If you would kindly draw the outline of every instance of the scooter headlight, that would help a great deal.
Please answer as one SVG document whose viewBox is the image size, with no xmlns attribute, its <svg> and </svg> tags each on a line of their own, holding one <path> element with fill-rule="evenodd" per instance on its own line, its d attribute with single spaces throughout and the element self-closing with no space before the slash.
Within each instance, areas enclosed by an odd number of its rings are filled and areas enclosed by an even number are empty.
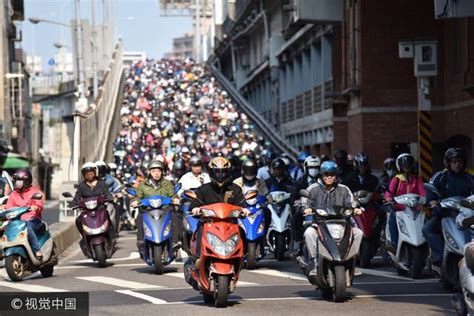
<svg viewBox="0 0 474 316">
<path fill-rule="evenodd" d="M 95 228 L 91 228 L 85 225 L 83 225 L 83 230 L 89 235 L 97 235 L 106 232 L 108 228 L 108 224 L 106 221 L 105 223 L 100 226 L 101 227 Z"/>
<path fill-rule="evenodd" d="M 345 230 L 345 229 L 344 225 L 332 223 L 330 223 L 326 225 L 330 234 L 335 240 L 339 240 L 343 238 Z"/>
<path fill-rule="evenodd" d="M 225 256 L 225 247 L 226 249 L 224 242 L 218 238 L 218 237 L 211 233 L 207 233 L 207 241 L 213 250 L 217 252 L 219 254 L 223 256 Z"/>
<path fill-rule="evenodd" d="M 328 215 L 327 211 L 323 209 L 317 209 L 316 211 L 319 216 L 323 216 L 323 217 Z"/>
<path fill-rule="evenodd" d="M 170 234 L 170 224 L 167 224 L 165 228 L 164 227 L 163 236 L 166 236 Z"/>
<path fill-rule="evenodd" d="M 144 232 L 145 236 L 150 237 L 151 239 L 152 235 L 152 232 L 148 226 L 146 225 L 144 225 Z"/>
<path fill-rule="evenodd" d="M 85 206 L 87 209 L 92 210 L 96 208 L 98 204 L 97 200 L 95 199 L 93 200 L 92 200 L 85 202 Z"/>
<path fill-rule="evenodd" d="M 240 216 L 241 212 L 240 210 L 234 210 L 236 211 L 232 211 L 230 214 L 230 217 L 233 218 L 238 218 Z"/>
<path fill-rule="evenodd" d="M 216 215 L 214 211 L 212 210 L 205 209 L 201 209 L 202 215 L 202 216 L 207 217 L 215 217 Z"/>
<path fill-rule="evenodd" d="M 151 207 L 154 208 L 159 208 L 162 204 L 162 200 L 160 199 L 150 199 L 149 202 Z"/>
<path fill-rule="evenodd" d="M 258 227 L 257 230 L 257 234 L 259 234 L 263 232 L 264 228 L 264 224 L 265 223 L 261 222 Z"/>
<path fill-rule="evenodd" d="M 231 254 L 235 249 L 236 248 L 238 239 L 238 235 L 236 234 L 232 236 L 226 241 L 226 249 L 225 247 L 226 256 Z"/>
</svg>

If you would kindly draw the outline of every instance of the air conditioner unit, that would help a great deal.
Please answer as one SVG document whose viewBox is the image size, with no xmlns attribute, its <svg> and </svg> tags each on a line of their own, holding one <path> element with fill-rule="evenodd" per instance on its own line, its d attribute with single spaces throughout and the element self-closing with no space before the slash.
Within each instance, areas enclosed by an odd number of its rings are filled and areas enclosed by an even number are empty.
<svg viewBox="0 0 474 316">
<path fill-rule="evenodd" d="M 343 0 L 294 0 L 294 21 L 299 22 L 319 24 L 327 24 L 334 23 L 342 21 L 343 5 Z"/>
</svg>

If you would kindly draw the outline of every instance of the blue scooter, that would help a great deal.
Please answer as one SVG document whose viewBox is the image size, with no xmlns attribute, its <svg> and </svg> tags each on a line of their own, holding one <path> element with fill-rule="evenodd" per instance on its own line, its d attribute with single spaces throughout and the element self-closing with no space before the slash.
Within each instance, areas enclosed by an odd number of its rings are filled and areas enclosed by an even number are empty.
<svg viewBox="0 0 474 316">
<path fill-rule="evenodd" d="M 172 198 L 164 196 L 160 196 L 156 195 L 147 197 L 141 200 L 140 210 L 143 214 L 144 244 L 144 260 L 148 265 L 153 267 L 154 273 L 160 275 L 164 273 L 164 267 L 172 262 L 176 257 L 176 252 L 172 247 L 170 237 L 171 239 L 171 213 L 173 210 L 167 211 L 163 210 L 168 206 L 172 206 Z M 174 192 L 178 192 L 181 186 L 177 185 Z"/>
<path fill-rule="evenodd" d="M 190 242 L 193 235 L 196 231 L 199 223 L 199 219 L 190 214 L 189 215 L 189 210 L 190 200 L 183 195 L 182 200 L 181 209 L 183 213 L 183 224 L 184 228 L 183 233 L 183 250 L 191 257 Z"/>
<path fill-rule="evenodd" d="M 39 270 L 44 277 L 48 277 L 52 276 L 54 270 L 54 266 L 59 262 L 56 253 L 56 249 L 46 223 L 43 223 L 39 231 L 37 232 L 38 240 L 43 257 L 41 261 L 37 259 L 29 243 L 27 231 L 28 227 L 27 222 L 20 219 L 23 214 L 30 211 L 30 207 L 16 207 L 8 209 L 0 214 L 0 220 L 11 220 L 8 225 L 2 238 L 3 245 L 2 245 L 5 258 L 5 268 L 9 277 L 13 281 L 21 281 L 29 274 Z M 41 200 L 43 194 L 37 193 L 33 195 L 32 199 Z"/>
<path fill-rule="evenodd" d="M 266 200 L 265 196 L 260 195 L 259 196 L 246 201 L 246 206 L 250 213 L 247 217 L 239 219 L 239 224 L 245 232 L 245 236 L 247 245 L 246 263 L 247 269 L 252 270 L 257 267 L 257 262 L 263 258 L 266 254 L 265 247 L 265 226 L 264 207 Z"/>
</svg>

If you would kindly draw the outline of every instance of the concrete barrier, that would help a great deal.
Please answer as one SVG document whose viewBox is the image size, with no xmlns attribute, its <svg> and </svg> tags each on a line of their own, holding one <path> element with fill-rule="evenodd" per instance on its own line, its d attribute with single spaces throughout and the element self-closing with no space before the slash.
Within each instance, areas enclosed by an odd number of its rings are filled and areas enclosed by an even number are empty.
<svg viewBox="0 0 474 316">
<path fill-rule="evenodd" d="M 57 248 L 57 255 L 61 254 L 69 247 L 79 240 L 80 236 L 79 232 L 78 232 L 74 222 L 63 223 L 59 222 L 60 223 L 55 223 L 49 226 L 50 233 Z"/>
</svg>

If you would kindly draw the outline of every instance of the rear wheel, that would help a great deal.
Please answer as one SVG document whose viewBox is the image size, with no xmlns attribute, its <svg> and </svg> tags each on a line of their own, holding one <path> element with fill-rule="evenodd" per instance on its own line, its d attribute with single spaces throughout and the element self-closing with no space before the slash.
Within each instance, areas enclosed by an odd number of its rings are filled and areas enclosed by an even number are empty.
<svg viewBox="0 0 474 316">
<path fill-rule="evenodd" d="M 343 266 L 335 266 L 334 269 L 335 282 L 334 294 L 333 299 L 334 297 L 334 302 L 341 302 L 345 301 L 346 297 L 346 278 L 345 267 Z"/>
<path fill-rule="evenodd" d="M 216 288 L 217 292 L 215 295 L 215 307 L 226 307 L 228 302 L 229 288 L 229 284 L 230 280 L 229 276 L 225 275 L 218 275 L 216 279 L 217 280 L 217 284 Z"/>
<path fill-rule="evenodd" d="M 158 245 L 157 245 L 153 247 L 153 255 L 154 273 L 160 275 L 164 273 L 164 266 L 162 263 L 163 247 Z"/>
<path fill-rule="evenodd" d="M 278 261 L 283 261 L 285 258 L 285 247 L 286 249 L 285 237 L 283 234 L 279 233 L 275 233 L 275 256 Z"/>
<path fill-rule="evenodd" d="M 98 263 L 98 266 L 102 268 L 106 266 L 107 262 L 106 261 L 106 256 L 104 248 L 104 245 L 100 244 L 101 245 L 94 245 L 94 249 Z"/>
<path fill-rule="evenodd" d="M 373 251 L 372 247 L 372 243 L 370 240 L 364 239 L 363 240 L 360 247 L 359 253 L 360 267 L 363 268 L 369 268 L 370 266 Z"/>
<path fill-rule="evenodd" d="M 257 265 L 258 247 L 256 243 L 254 242 L 250 242 L 249 244 L 248 242 L 247 257 L 247 269 L 251 270 L 256 269 Z"/>
<path fill-rule="evenodd" d="M 425 266 L 426 260 L 425 252 L 423 248 L 421 247 L 411 247 L 410 251 L 411 251 L 412 264 L 411 267 L 411 276 L 413 279 L 417 279 L 422 277 L 423 270 Z"/>
<path fill-rule="evenodd" d="M 5 259 L 5 267 L 8 275 L 12 281 L 22 281 L 24 276 L 27 269 L 27 264 L 26 259 L 17 254 L 12 254 L 14 255 L 8 256 Z"/>
</svg>

